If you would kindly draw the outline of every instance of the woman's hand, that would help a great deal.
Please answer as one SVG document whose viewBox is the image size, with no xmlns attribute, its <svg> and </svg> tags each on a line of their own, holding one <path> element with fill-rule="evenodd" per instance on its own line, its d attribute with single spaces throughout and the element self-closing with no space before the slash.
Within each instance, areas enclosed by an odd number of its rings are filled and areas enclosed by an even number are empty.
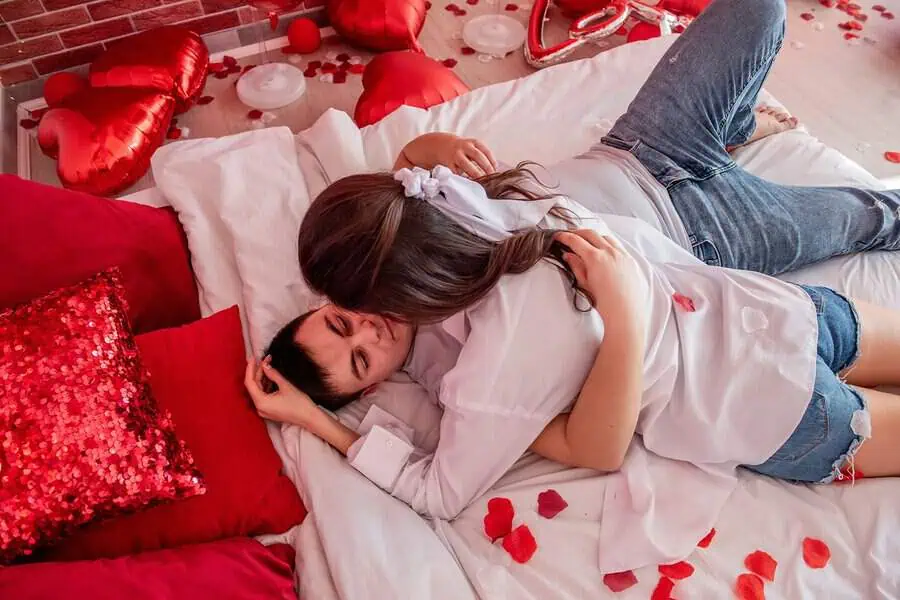
<svg viewBox="0 0 900 600">
<path fill-rule="evenodd" d="M 295 424 L 308 429 L 316 415 L 321 412 L 318 406 L 310 399 L 308 395 L 299 390 L 279 374 L 270 364 L 270 360 L 267 356 L 262 362 L 248 361 L 244 382 L 259 415 L 270 420 Z M 277 385 L 277 390 L 267 393 L 263 384 L 263 375 Z"/>
<path fill-rule="evenodd" d="M 590 295 L 595 308 L 607 319 L 617 315 L 623 316 L 622 311 L 628 312 L 632 318 L 639 315 L 642 323 L 643 311 L 639 310 L 645 301 L 647 291 L 645 283 L 634 260 L 619 244 L 614 238 L 600 235 L 592 230 L 580 230 L 573 232 L 561 232 L 554 236 L 556 240 L 567 247 L 568 251 L 563 253 L 563 258 L 574 274 L 579 286 Z"/>
<path fill-rule="evenodd" d="M 395 165 L 395 169 L 417 166 L 426 169 L 432 169 L 438 164 L 446 166 L 457 174 L 475 178 L 496 172 L 497 164 L 491 152 L 486 145 L 476 139 L 464 138 L 448 133 L 437 132 L 422 135 L 405 146 Z"/>
</svg>

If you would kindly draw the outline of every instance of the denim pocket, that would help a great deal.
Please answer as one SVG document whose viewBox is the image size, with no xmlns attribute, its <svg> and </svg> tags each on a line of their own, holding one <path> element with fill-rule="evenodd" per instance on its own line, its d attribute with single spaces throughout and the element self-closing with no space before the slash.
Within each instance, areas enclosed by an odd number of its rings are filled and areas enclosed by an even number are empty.
<svg viewBox="0 0 900 600">
<path fill-rule="evenodd" d="M 698 240 L 692 236 L 691 241 L 693 254 L 706 264 L 712 266 L 721 266 L 722 263 L 720 254 L 715 243 L 707 239 L 702 240 Z"/>
<path fill-rule="evenodd" d="M 814 287 L 808 286 L 801 286 L 810 298 L 815 308 L 817 316 L 821 316 L 824 314 L 827 300 L 822 291 Z"/>
<path fill-rule="evenodd" d="M 823 394 L 815 392 L 800 422 L 797 427 L 788 439 L 781 447 L 767 462 L 796 462 L 802 460 L 809 454 L 825 442 L 829 434 L 829 419 L 827 407 L 827 401 Z"/>
</svg>

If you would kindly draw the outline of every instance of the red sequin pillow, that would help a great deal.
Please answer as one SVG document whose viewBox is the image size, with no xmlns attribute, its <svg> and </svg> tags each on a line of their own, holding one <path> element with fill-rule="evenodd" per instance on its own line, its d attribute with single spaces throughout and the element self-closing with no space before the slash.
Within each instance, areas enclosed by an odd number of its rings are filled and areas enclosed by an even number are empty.
<svg viewBox="0 0 900 600">
<path fill-rule="evenodd" d="M 35 547 L 57 540 L 75 526 L 137 509 L 162 501 L 197 495 L 205 491 L 188 449 L 176 438 L 170 415 L 160 410 L 150 392 L 149 383 L 128 324 L 117 273 L 103 273 L 79 285 L 63 289 L 0 314 L 0 563 L 31 553 Z"/>
</svg>

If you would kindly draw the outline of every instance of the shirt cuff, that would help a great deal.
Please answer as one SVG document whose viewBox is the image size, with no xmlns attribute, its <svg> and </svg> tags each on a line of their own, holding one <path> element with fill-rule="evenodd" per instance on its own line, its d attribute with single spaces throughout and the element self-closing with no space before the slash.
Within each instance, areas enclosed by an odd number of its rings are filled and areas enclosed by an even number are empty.
<svg viewBox="0 0 900 600">
<path fill-rule="evenodd" d="M 413 446 L 406 440 L 381 425 L 374 425 L 368 432 L 351 445 L 347 454 L 349 464 L 381 488 L 390 492 L 413 451 Z"/>
</svg>

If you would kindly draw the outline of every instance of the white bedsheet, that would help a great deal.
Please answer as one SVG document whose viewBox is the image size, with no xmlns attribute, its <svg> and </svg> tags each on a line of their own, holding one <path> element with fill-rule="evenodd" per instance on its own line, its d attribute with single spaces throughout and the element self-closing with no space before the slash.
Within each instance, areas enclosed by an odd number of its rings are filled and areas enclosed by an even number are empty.
<svg viewBox="0 0 900 600">
<path fill-rule="evenodd" d="M 454 522 L 426 521 L 364 479 L 319 440 L 288 425 L 272 436 L 311 513 L 295 537 L 302 597 L 319 599 L 418 598 L 576 599 L 606 597 L 647 598 L 659 578 L 654 568 L 637 571 L 638 585 L 617 596 L 606 590 L 596 569 L 597 539 L 595 523 L 600 516 L 599 476 L 584 470 L 568 470 L 531 456 L 523 458 L 484 499 L 473 504 Z M 388 168 L 404 143 L 421 132 L 447 130 L 483 139 L 505 163 L 528 159 L 550 164 L 589 147 L 622 111 L 671 40 L 659 39 L 607 52 L 591 60 L 546 69 L 527 79 L 483 88 L 431 110 L 402 109 L 359 134 L 341 117 L 327 114 L 316 130 L 298 136 L 300 174 L 291 171 L 284 181 L 258 180 L 251 200 L 264 212 L 263 198 L 297 195 L 297 202 L 308 202 L 328 177 L 340 175 L 337 147 L 347 145 L 356 156 L 361 152 L 369 168 Z M 717 523 L 718 533 L 711 546 L 688 558 L 698 572 L 675 587 L 675 598 L 728 598 L 748 552 L 763 548 L 779 561 L 775 582 L 767 586 L 767 598 L 900 598 L 900 536 L 893 535 L 900 524 L 900 482 L 863 480 L 855 485 L 813 489 L 746 475 Z M 741 151 L 738 161 L 758 174 L 777 181 L 804 184 L 848 184 L 881 188 L 876 180 L 850 160 L 824 146 L 801 130 L 775 136 Z M 825 284 L 866 299 L 900 307 L 900 256 L 875 253 L 833 260 L 791 276 L 804 282 Z M 527 565 L 514 564 L 499 544 L 491 545 L 481 530 L 486 503 L 494 494 L 511 498 L 517 510 L 516 524 L 527 523 L 537 538 L 539 551 Z M 347 422 L 358 422 L 373 401 L 415 426 L 421 443 L 434 444 L 438 416 L 413 384 L 390 384 L 343 413 Z M 832 561 L 826 569 L 812 570 L 803 565 L 801 543 L 805 536 L 823 539 L 831 547 Z M 197 184 L 227 197 L 222 206 L 236 203 L 233 190 L 215 183 L 217 157 L 198 162 Z M 537 493 L 555 488 L 571 505 L 552 521 L 536 515 Z M 232 252 L 250 251 L 266 233 L 256 218 L 256 225 L 227 231 Z M 252 276 L 254 289 L 260 289 L 262 274 L 241 272 L 241 265 L 257 270 L 264 261 L 249 260 L 216 258 L 242 280 Z M 211 228 L 195 226 L 196 204 L 177 190 L 168 199 L 199 233 Z M 246 314 L 258 313 L 260 300 L 229 287 L 216 301 L 241 303 Z M 187 227 L 194 263 L 213 260 L 197 248 L 218 248 Z M 221 159 L 238 168 L 248 157 L 236 151 Z M 187 147 L 174 144 L 159 158 L 161 164 Z M 208 275 L 200 292 L 219 285 Z M 671 491 L 690 495 L 690 488 Z M 216 310 L 207 297 L 204 307 Z"/>
</svg>

